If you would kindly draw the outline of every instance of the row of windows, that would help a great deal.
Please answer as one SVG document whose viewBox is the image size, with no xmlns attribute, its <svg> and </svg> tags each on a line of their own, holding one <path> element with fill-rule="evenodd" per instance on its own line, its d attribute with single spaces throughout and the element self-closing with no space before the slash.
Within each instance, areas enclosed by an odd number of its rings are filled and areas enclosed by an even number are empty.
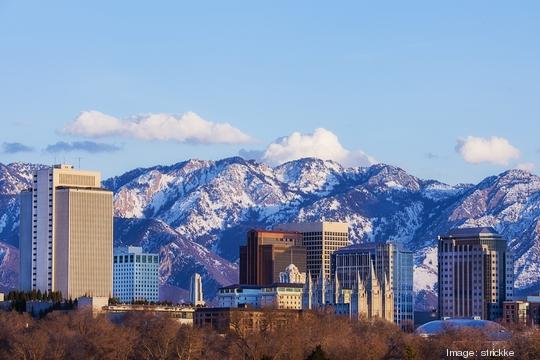
<svg viewBox="0 0 540 360">
<path fill-rule="evenodd" d="M 159 263 L 159 256 L 155 255 L 135 255 L 131 254 L 129 255 L 115 255 L 113 259 L 114 263 L 134 263 L 132 262 L 141 263 Z"/>
</svg>

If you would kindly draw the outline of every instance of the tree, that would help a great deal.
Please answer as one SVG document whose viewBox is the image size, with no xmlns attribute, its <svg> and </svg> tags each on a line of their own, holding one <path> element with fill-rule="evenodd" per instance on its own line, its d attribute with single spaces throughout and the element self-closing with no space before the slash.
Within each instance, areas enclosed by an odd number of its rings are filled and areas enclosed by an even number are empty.
<svg viewBox="0 0 540 360">
<path fill-rule="evenodd" d="M 315 349 L 312 352 L 306 359 L 307 360 L 330 360 L 326 355 L 321 346 L 322 345 L 317 345 Z"/>
</svg>

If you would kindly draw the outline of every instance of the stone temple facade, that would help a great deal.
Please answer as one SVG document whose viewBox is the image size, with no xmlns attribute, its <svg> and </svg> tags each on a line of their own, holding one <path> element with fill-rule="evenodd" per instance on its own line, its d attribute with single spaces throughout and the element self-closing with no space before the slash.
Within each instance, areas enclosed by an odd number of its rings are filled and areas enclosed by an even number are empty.
<svg viewBox="0 0 540 360">
<path fill-rule="evenodd" d="M 293 264 L 289 264 L 285 269 L 285 271 L 279 273 L 279 282 L 282 283 L 295 283 L 304 284 L 306 280 L 306 273 L 304 272 L 300 272 L 297 266 Z"/>
<path fill-rule="evenodd" d="M 321 274 L 314 279 L 308 273 L 304 287 L 303 296 L 303 304 L 302 308 L 305 310 L 319 310 L 332 309 L 336 314 L 348 316 L 353 319 L 357 319 L 364 318 L 369 319 L 380 318 L 392 322 L 394 321 L 394 295 L 391 287 L 386 277 L 380 281 L 377 277 L 372 265 L 368 276 L 364 280 L 358 272 L 352 289 L 342 288 L 336 274 L 331 278 L 325 277 Z"/>
</svg>

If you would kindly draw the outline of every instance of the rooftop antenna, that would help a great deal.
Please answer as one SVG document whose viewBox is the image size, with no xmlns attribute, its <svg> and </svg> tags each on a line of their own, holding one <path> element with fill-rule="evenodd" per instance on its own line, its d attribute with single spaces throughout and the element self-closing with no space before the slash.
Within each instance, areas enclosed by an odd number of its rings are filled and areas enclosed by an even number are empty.
<svg viewBox="0 0 540 360">
<path fill-rule="evenodd" d="M 80 171 L 81 168 L 81 157 L 78 157 L 78 167 Z"/>
</svg>

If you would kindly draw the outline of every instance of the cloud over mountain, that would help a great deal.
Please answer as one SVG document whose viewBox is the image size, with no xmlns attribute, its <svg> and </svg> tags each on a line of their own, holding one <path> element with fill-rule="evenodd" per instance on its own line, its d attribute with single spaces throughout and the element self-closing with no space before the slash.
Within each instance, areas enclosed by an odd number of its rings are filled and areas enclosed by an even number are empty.
<svg viewBox="0 0 540 360">
<path fill-rule="evenodd" d="M 61 141 L 54 144 L 48 145 L 45 149 L 45 151 L 50 153 L 69 152 L 82 151 L 90 153 L 94 153 L 113 152 L 120 150 L 120 147 L 110 144 L 101 143 L 90 141 L 85 141 L 65 142 Z"/>
<path fill-rule="evenodd" d="M 530 172 L 534 171 L 535 167 L 536 167 L 534 163 L 518 163 L 516 167 L 517 169 L 524 170 Z"/>
<path fill-rule="evenodd" d="M 63 133 L 84 137 L 95 138 L 113 136 L 117 136 L 147 140 L 177 141 L 182 143 L 225 144 L 232 144 L 247 143 L 251 141 L 251 137 L 240 130 L 227 123 L 218 123 L 205 120 L 195 113 L 187 112 L 181 115 L 163 114 L 152 114 L 136 115 L 126 119 L 121 119 L 96 111 L 84 111 L 76 119 L 64 127 Z"/>
<path fill-rule="evenodd" d="M 31 152 L 35 149 L 34 148 L 18 142 L 4 142 L 2 145 L 2 152 L 9 154 L 21 153 L 24 152 Z"/>
<path fill-rule="evenodd" d="M 464 139 L 459 139 L 455 149 L 463 158 L 466 162 L 475 164 L 482 163 L 490 163 L 498 165 L 508 165 L 511 160 L 519 159 L 520 155 L 520 151 L 510 143 L 507 139 L 500 137 L 483 138 L 479 137 L 469 136 Z"/>
<path fill-rule="evenodd" d="M 332 160 L 340 163 L 345 166 L 368 166 L 377 162 L 374 158 L 359 150 L 349 150 L 343 147 L 336 135 L 330 131 L 323 128 L 317 128 L 312 134 L 302 134 L 299 132 L 294 132 L 287 136 L 279 138 L 267 146 L 265 150 L 261 151 L 250 151 L 242 150 L 239 155 L 263 161 L 271 165 L 278 165 L 290 161 L 302 158 L 312 157 L 327 160 Z"/>
</svg>

